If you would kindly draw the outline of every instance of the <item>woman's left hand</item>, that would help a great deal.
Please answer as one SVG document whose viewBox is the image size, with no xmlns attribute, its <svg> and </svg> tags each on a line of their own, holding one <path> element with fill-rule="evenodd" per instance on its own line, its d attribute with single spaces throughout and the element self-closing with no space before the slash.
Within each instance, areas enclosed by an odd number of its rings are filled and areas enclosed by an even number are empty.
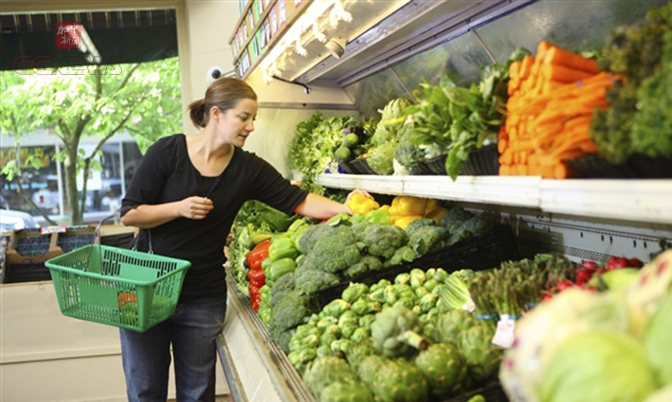
<svg viewBox="0 0 672 402">
<path fill-rule="evenodd" d="M 346 204 L 355 194 L 359 194 L 365 196 L 366 198 L 373 199 L 374 197 L 370 195 L 367 191 L 359 189 L 353 189 L 348 195 L 346 199 Z"/>
</svg>

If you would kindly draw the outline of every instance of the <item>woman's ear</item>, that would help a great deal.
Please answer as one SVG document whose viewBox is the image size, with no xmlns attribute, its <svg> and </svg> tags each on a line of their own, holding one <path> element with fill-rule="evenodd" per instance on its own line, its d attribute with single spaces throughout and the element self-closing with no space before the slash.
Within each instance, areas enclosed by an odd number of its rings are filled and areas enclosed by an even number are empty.
<svg viewBox="0 0 672 402">
<path fill-rule="evenodd" d="M 220 117 L 221 112 L 217 106 L 213 106 L 210 110 L 210 118 L 213 120 L 218 121 L 218 120 Z"/>
</svg>

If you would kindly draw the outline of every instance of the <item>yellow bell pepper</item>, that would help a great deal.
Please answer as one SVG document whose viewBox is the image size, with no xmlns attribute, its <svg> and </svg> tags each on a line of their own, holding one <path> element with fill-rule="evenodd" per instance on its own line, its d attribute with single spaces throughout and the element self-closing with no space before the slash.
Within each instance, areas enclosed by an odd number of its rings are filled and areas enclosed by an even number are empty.
<svg viewBox="0 0 672 402">
<path fill-rule="evenodd" d="M 410 196 L 398 196 L 399 200 L 397 205 L 399 214 L 404 216 L 413 215 L 423 215 L 425 212 L 425 208 L 427 203 L 427 199 L 423 198 L 416 197 Z"/>
<path fill-rule="evenodd" d="M 424 214 L 426 215 L 431 212 L 438 207 L 439 207 L 439 203 L 438 200 L 434 199 L 428 199 L 426 203 L 425 208 Z"/>
<path fill-rule="evenodd" d="M 430 212 L 425 214 L 424 217 L 427 218 L 433 219 L 435 221 L 436 225 L 440 225 L 442 217 L 448 212 L 448 209 L 440 206 L 435 208 L 431 211 Z"/>
<path fill-rule="evenodd" d="M 345 204 L 355 213 L 360 213 L 365 214 L 374 209 L 378 209 L 380 206 L 375 200 L 368 198 L 361 194 L 355 193 Z"/>
<path fill-rule="evenodd" d="M 424 218 L 421 216 L 423 215 L 407 215 L 396 219 L 393 224 L 405 230 L 408 225 L 412 222 L 416 220 Z"/>
</svg>

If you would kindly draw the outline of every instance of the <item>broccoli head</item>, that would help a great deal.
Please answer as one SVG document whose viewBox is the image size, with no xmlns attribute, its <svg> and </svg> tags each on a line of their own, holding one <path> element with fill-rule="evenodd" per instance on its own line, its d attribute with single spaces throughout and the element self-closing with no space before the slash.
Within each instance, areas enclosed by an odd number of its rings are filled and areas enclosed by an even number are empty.
<svg viewBox="0 0 672 402">
<path fill-rule="evenodd" d="M 429 218 L 420 218 L 422 219 L 417 219 L 413 221 L 408 224 L 405 230 L 407 234 L 409 237 L 418 229 L 423 227 L 432 226 L 436 226 L 436 224 L 434 220 Z"/>
<path fill-rule="evenodd" d="M 305 257 L 309 264 L 322 270 L 331 273 L 335 273 L 343 270 L 357 263 L 361 257 L 360 251 L 356 243 L 356 240 L 350 227 L 342 225 L 337 226 L 321 225 L 325 227 L 318 232 L 310 236 L 316 241 Z"/>
<path fill-rule="evenodd" d="M 423 255 L 443 247 L 445 241 L 449 236 L 449 232 L 447 228 L 440 226 L 433 225 L 431 226 L 423 226 L 416 229 L 409 236 L 409 241 L 408 245 L 419 255 Z"/>
<path fill-rule="evenodd" d="M 289 346 L 290 342 L 297 329 L 293 328 L 288 330 L 282 331 L 275 329 L 270 330 L 271 337 L 276 341 L 285 354 L 290 354 Z"/>
<path fill-rule="evenodd" d="M 410 262 L 417 258 L 418 255 L 410 246 L 406 245 L 398 248 L 390 259 L 386 261 L 386 265 L 393 266 L 402 264 L 404 262 Z"/>
<path fill-rule="evenodd" d="M 492 222 L 485 219 L 479 216 L 475 216 L 463 223 L 462 228 L 471 232 L 475 236 L 481 236 L 487 234 L 492 231 L 494 225 Z"/>
<path fill-rule="evenodd" d="M 407 244 L 408 240 L 408 236 L 404 230 L 397 226 L 393 225 L 366 223 L 353 226 L 353 231 L 358 241 L 365 245 L 368 254 L 386 259 L 390 259 L 394 254 L 397 249 Z"/>
<path fill-rule="evenodd" d="M 274 306 L 288 294 L 295 289 L 295 272 L 291 272 L 284 275 L 277 279 L 275 283 L 271 289 L 271 306 Z"/>
<path fill-rule="evenodd" d="M 295 289 L 303 292 L 307 294 L 313 294 L 320 290 L 325 289 L 340 282 L 340 278 L 335 274 L 323 271 L 312 264 L 308 258 L 304 257 L 294 273 L 295 285 Z"/>
<path fill-rule="evenodd" d="M 474 216 L 473 214 L 465 210 L 461 207 L 453 207 L 442 217 L 441 222 L 441 226 L 446 227 L 451 234 L 457 230 L 463 223 Z"/>
<path fill-rule="evenodd" d="M 274 306 L 271 309 L 269 324 L 269 328 L 272 332 L 279 333 L 295 327 L 303 322 L 309 316 L 316 311 L 315 304 L 310 295 L 297 290 L 290 292 Z"/>
<path fill-rule="evenodd" d="M 343 273 L 345 277 L 350 279 L 355 278 L 367 272 L 380 270 L 384 266 L 380 259 L 374 256 L 369 255 L 365 255 L 361 257 L 360 261 L 345 270 Z"/>
<path fill-rule="evenodd" d="M 478 216 L 474 216 L 467 220 L 453 232 L 451 232 L 447 244 L 451 245 L 459 241 L 472 237 L 472 236 L 477 237 L 485 235 L 492 231 L 494 223 Z"/>
<path fill-rule="evenodd" d="M 299 240 L 299 251 L 303 254 L 308 254 L 312 249 L 321 235 L 323 231 L 327 230 L 331 226 L 325 225 L 312 225 L 303 232 Z"/>
</svg>

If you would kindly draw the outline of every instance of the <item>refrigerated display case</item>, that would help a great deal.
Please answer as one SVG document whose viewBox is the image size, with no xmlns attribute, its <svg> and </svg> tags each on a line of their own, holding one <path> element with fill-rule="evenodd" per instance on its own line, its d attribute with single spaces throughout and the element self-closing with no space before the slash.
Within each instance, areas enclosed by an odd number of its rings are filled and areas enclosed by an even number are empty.
<svg viewBox="0 0 672 402">
<path fill-rule="evenodd" d="M 641 19 L 648 9 L 667 4 L 666 0 L 590 2 L 515 0 L 416 1 L 398 2 L 392 11 L 374 12 L 376 1 L 312 1 L 323 8 L 323 14 L 312 15 L 312 24 L 297 26 L 290 43 L 278 38 L 271 41 L 261 60 L 243 76 L 259 92 L 261 116 L 285 127 L 293 127 L 316 109 L 327 114 L 351 113 L 364 117 L 374 117 L 390 99 L 403 96 L 412 98 L 412 90 L 424 79 L 435 82 L 447 70 L 454 71 L 457 84 L 471 83 L 479 77 L 479 66 L 504 62 L 519 45 L 534 50 L 539 40 L 546 40 L 576 51 L 599 50 L 612 27 Z M 650 254 L 659 250 L 661 239 L 672 239 L 672 179 L 591 179 L 549 180 L 536 176 L 460 176 L 454 182 L 449 176 L 379 176 L 340 174 L 322 174 L 316 182 L 327 187 L 346 189 L 360 188 L 376 194 L 410 195 L 451 201 L 495 221 L 511 225 L 516 235 L 521 254 L 527 257 L 539 252 L 557 252 L 574 261 L 586 260 L 601 261 L 614 254 L 626 254 L 646 262 Z M 229 276 L 229 312 L 226 325 L 218 341 L 221 356 L 234 400 L 313 400 L 284 354 L 273 341 L 243 295 L 235 290 L 235 285 Z M 336 3 L 345 12 L 369 4 L 368 12 L 352 13 L 350 21 L 340 20 L 336 27 L 329 25 L 329 11 Z M 269 151 L 263 144 L 250 142 L 249 146 L 291 176 L 284 157 Z M 285 151 L 293 133 L 291 129 L 277 139 L 276 148 Z M 324 45 L 332 38 L 338 38 L 343 49 L 335 54 Z M 267 123 L 259 122 L 257 131 L 268 130 Z M 306 16 L 313 6 L 301 4 Z M 327 37 L 319 40 L 321 29 Z"/>
</svg>

